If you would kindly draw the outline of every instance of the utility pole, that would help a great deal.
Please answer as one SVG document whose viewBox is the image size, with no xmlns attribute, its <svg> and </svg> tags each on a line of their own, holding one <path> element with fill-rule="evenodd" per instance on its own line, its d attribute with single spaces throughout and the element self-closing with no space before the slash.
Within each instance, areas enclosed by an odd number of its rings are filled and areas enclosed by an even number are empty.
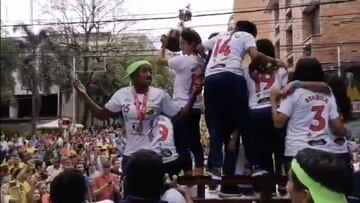
<svg viewBox="0 0 360 203">
<path fill-rule="evenodd" d="M 72 116 L 73 121 L 72 119 L 72 121 L 75 125 L 76 123 L 76 92 L 74 86 L 73 88 L 73 96 L 72 111 L 73 109 Z M 76 81 L 76 60 L 74 55 L 73 57 L 73 76 Z"/>
</svg>

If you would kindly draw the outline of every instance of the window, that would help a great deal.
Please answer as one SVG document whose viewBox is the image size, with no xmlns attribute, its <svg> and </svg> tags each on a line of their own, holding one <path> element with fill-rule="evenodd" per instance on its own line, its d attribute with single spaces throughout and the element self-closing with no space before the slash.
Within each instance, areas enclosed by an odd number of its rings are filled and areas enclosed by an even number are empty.
<svg viewBox="0 0 360 203">
<path fill-rule="evenodd" d="M 280 12 L 279 8 L 279 4 L 277 4 L 276 6 L 275 4 L 274 15 L 275 22 L 278 22 L 279 20 L 279 10 Z"/>
<path fill-rule="evenodd" d="M 285 0 L 285 5 L 286 7 L 291 6 L 291 0 Z"/>
<path fill-rule="evenodd" d="M 319 6 L 316 6 L 309 14 L 310 23 L 311 29 L 311 33 L 314 34 L 320 34 L 320 11 Z"/>
<path fill-rule="evenodd" d="M 9 105 L 4 104 L 0 104 L 0 118 L 9 118 Z"/>
<path fill-rule="evenodd" d="M 303 55 L 304 57 L 308 57 L 312 55 L 312 47 L 311 43 L 307 44 L 303 49 Z"/>
<path fill-rule="evenodd" d="M 293 30 L 291 25 L 286 31 L 286 41 L 287 53 L 288 55 L 291 51 L 292 53 L 293 47 Z"/>
<path fill-rule="evenodd" d="M 308 36 L 316 34 L 320 34 L 320 26 L 321 28 L 320 21 L 320 12 L 319 5 L 315 6 L 313 6 L 305 10 L 303 14 L 303 26 L 304 24 L 303 31 L 303 35 L 308 37 Z"/>
<path fill-rule="evenodd" d="M 287 63 L 288 67 L 293 67 L 294 65 L 294 61 L 293 56 L 290 56 L 287 60 L 288 65 Z"/>
<path fill-rule="evenodd" d="M 275 47 L 275 54 L 277 58 L 280 58 L 280 40 L 278 40 L 277 42 L 276 40 Z"/>
</svg>

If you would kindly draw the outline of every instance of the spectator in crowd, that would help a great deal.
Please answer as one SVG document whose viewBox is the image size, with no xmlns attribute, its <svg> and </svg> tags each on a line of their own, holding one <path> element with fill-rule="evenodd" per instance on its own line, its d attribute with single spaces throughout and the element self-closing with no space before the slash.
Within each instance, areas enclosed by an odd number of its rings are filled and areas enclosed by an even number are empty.
<svg viewBox="0 0 360 203">
<path fill-rule="evenodd" d="M 90 162 L 92 163 L 89 163 L 89 176 L 92 180 L 93 179 L 100 175 L 101 173 L 97 170 L 96 166 L 98 165 L 94 162 Z"/>
<path fill-rule="evenodd" d="M 118 203 L 118 199 L 114 199 L 115 197 L 119 197 L 121 190 L 120 184 L 118 176 L 110 172 L 111 168 L 111 165 L 109 161 L 105 161 L 102 163 L 102 167 L 103 171 L 102 174 L 94 179 L 92 185 L 92 191 L 94 198 L 98 201 L 107 200 L 112 200 Z"/>
<path fill-rule="evenodd" d="M 48 166 L 46 170 L 49 177 L 50 182 L 51 181 L 59 174 L 63 171 L 63 167 L 62 167 L 60 159 L 55 159 L 53 164 L 49 166 Z"/>
<path fill-rule="evenodd" d="M 125 200 L 126 203 L 131 203 L 135 202 L 142 203 L 152 203 L 161 202 L 161 200 L 171 203 L 179 203 L 192 202 L 190 195 L 187 191 L 185 194 L 185 197 L 180 194 L 178 190 L 173 189 L 165 191 L 165 177 L 164 168 L 161 157 L 156 153 L 152 151 L 148 150 L 140 150 L 133 154 L 128 162 L 127 167 L 128 174 L 126 174 L 124 182 L 127 193 Z"/>
<path fill-rule="evenodd" d="M 50 186 L 50 199 L 52 203 L 84 203 L 86 199 L 86 195 L 88 191 L 87 188 L 85 180 L 83 176 L 79 171 L 71 169 L 67 170 L 66 170 L 55 177 Z"/>
<path fill-rule="evenodd" d="M 113 167 L 111 169 L 111 173 L 115 174 L 120 177 L 122 176 L 121 163 L 119 159 L 120 158 L 115 157 L 117 158 L 113 158 L 112 163 Z"/>
</svg>

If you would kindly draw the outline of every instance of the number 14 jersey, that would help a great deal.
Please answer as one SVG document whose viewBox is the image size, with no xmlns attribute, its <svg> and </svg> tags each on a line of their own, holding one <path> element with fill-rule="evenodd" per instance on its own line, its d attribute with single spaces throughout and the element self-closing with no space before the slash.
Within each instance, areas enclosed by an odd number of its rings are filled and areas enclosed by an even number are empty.
<svg viewBox="0 0 360 203">
<path fill-rule="evenodd" d="M 226 32 L 218 35 L 203 43 L 203 46 L 208 50 L 212 50 L 212 54 L 210 58 L 209 62 L 206 68 L 205 77 L 213 74 L 225 72 L 231 72 L 235 74 L 243 76 L 244 72 L 243 70 L 242 63 L 244 57 L 247 53 L 249 48 L 253 47 L 256 48 L 256 44 L 255 39 L 252 35 L 246 32 L 239 31 L 234 33 L 230 32 Z"/>
</svg>

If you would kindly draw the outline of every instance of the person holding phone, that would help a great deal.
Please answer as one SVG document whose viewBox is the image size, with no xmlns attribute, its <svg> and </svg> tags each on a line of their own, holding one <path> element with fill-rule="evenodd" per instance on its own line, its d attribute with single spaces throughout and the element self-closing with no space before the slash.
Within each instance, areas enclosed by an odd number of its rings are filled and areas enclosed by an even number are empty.
<svg viewBox="0 0 360 203">
<path fill-rule="evenodd" d="M 113 198 L 119 196 L 120 192 L 121 192 L 121 188 L 119 184 L 119 180 L 118 176 L 110 172 L 111 168 L 111 165 L 109 161 L 104 161 L 102 164 L 103 171 L 101 175 L 97 177 L 93 180 L 92 188 L 92 192 L 93 196 L 96 200 L 97 201 L 108 200 L 112 200 L 116 202 L 118 201 Z"/>
</svg>

